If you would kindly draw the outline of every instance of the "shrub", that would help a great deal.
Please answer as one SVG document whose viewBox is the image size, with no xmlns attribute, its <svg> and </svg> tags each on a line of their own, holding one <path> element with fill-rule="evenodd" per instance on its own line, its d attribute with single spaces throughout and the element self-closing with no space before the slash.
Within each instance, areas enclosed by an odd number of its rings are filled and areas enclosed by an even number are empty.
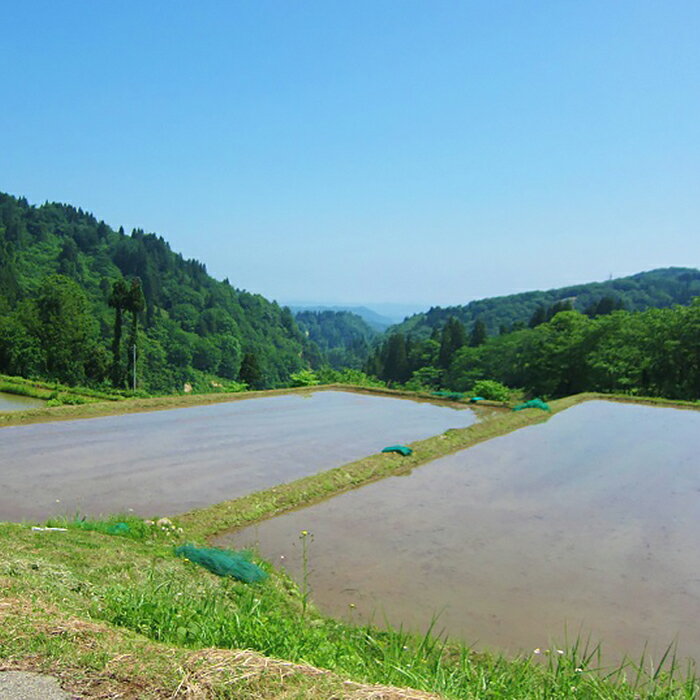
<svg viewBox="0 0 700 700">
<path fill-rule="evenodd" d="M 49 407 L 68 405 L 82 405 L 90 402 L 89 400 L 82 397 L 65 393 L 53 392 L 46 404 Z"/>
<path fill-rule="evenodd" d="M 414 371 L 409 381 L 404 384 L 406 389 L 416 391 L 431 391 L 437 389 L 441 386 L 443 371 L 437 367 L 427 366 Z"/>
<path fill-rule="evenodd" d="M 290 383 L 292 387 L 312 386 L 320 384 L 315 372 L 305 369 L 290 375 Z"/>
<path fill-rule="evenodd" d="M 494 380 L 480 380 L 474 383 L 472 390 L 473 395 L 482 397 L 485 399 L 496 401 L 508 401 L 510 397 L 511 391 L 506 385 Z"/>
</svg>

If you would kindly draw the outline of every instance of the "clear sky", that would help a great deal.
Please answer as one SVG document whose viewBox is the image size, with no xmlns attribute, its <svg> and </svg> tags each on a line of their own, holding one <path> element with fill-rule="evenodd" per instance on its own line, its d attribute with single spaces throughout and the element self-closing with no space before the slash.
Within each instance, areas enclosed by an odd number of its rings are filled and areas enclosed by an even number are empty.
<svg viewBox="0 0 700 700">
<path fill-rule="evenodd" d="M 39 203 L 47 199 L 80 205 L 113 226 L 136 227 L 163 235 L 177 252 L 202 260 L 213 275 L 280 301 L 463 303 L 475 298 L 602 279 L 670 265 L 700 267 L 700 3 L 696 0 L 489 0 L 450 2 L 435 0 L 198 0 L 194 1 L 0 0 L 3 30 L 0 45 L 0 189 Z"/>
</svg>

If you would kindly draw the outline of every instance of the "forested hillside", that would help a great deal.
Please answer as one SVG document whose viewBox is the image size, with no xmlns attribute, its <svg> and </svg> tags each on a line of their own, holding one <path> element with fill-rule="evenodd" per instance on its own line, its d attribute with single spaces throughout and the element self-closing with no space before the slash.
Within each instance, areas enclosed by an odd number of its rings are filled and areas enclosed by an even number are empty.
<svg viewBox="0 0 700 700">
<path fill-rule="evenodd" d="M 494 379 L 513 387 L 522 387 L 532 395 L 561 396 L 587 391 L 626 393 L 689 400 L 700 399 L 700 298 L 687 306 L 632 312 L 618 311 L 592 318 L 574 311 L 562 311 L 550 321 L 537 326 L 494 338 L 478 346 L 464 346 L 455 353 L 445 374 L 445 383 L 458 390 L 469 389 L 477 379 Z"/>
<path fill-rule="evenodd" d="M 372 346 L 379 336 L 359 315 L 346 311 L 298 311 L 294 317 L 300 328 L 306 335 L 311 344 L 306 353 L 311 365 L 315 369 L 325 365 L 337 370 L 345 368 L 360 369 L 366 361 Z"/>
<path fill-rule="evenodd" d="M 572 310 L 560 310 L 549 319 L 534 323 L 532 327 L 488 338 L 484 324 L 477 320 L 470 334 L 455 317 L 449 319 L 440 332 L 436 331 L 428 339 L 417 339 L 398 333 L 391 334 L 367 362 L 367 371 L 383 380 L 413 389 L 445 389 L 483 393 L 483 381 L 496 381 L 512 388 L 524 389 L 531 396 L 557 397 L 587 391 L 626 393 L 689 400 L 700 400 L 700 297 L 689 305 L 635 312 L 616 310 L 588 315 Z"/>
<path fill-rule="evenodd" d="M 457 318 L 470 332 L 477 320 L 483 322 L 489 335 L 525 328 L 533 322 L 545 320 L 559 310 L 573 309 L 596 316 L 596 307 L 602 303 L 600 311 L 604 312 L 620 308 L 632 311 L 640 311 L 650 308 L 666 308 L 676 304 L 687 305 L 693 297 L 700 296 L 700 270 L 689 268 L 664 268 L 607 281 L 583 284 L 546 291 L 534 291 L 473 301 L 465 305 L 446 307 L 433 307 L 427 312 L 414 315 L 390 330 L 419 338 L 427 338 L 435 329 L 440 330 L 451 317 Z"/>
<path fill-rule="evenodd" d="M 348 312 L 359 317 L 373 330 L 379 333 L 386 331 L 390 326 L 394 325 L 394 321 L 364 306 L 300 306 L 290 305 L 291 310 L 296 314 L 304 312 Z"/>
<path fill-rule="evenodd" d="M 700 293 L 700 271 L 686 268 L 661 269 L 611 281 L 475 301 L 465 306 L 432 309 L 392 328 L 384 340 L 357 315 L 344 311 L 300 311 L 295 319 L 289 309 L 209 276 L 203 264 L 174 253 L 162 237 L 135 229 L 130 236 L 78 208 L 53 202 L 34 207 L 24 199 L 0 193 L 0 373 L 100 387 L 128 388 L 133 385 L 150 392 L 182 390 L 186 382 L 199 389 L 243 383 L 252 389 L 288 384 L 291 375 L 309 367 L 320 370 L 362 369 L 384 381 L 416 388 L 470 390 L 478 380 L 496 380 L 531 393 L 553 396 L 584 390 L 624 391 L 690 399 L 700 397 L 700 306 L 689 302 Z"/>
<path fill-rule="evenodd" d="M 306 342 L 289 309 L 209 276 L 204 264 L 173 252 L 162 237 L 135 229 L 129 236 L 79 208 L 54 202 L 34 207 L 24 199 L 0 193 L 0 372 L 78 383 L 126 386 L 132 382 L 135 344 L 137 385 L 149 391 L 181 390 L 185 382 L 211 385 L 215 378 L 244 381 L 254 389 L 285 383 L 290 374 L 308 365 L 304 357 Z"/>
</svg>

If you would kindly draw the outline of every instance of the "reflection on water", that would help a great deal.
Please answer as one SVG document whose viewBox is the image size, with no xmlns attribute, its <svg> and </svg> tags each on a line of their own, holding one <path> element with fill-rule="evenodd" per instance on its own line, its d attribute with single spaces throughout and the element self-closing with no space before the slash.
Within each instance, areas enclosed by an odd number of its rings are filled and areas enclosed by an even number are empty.
<svg viewBox="0 0 700 700">
<path fill-rule="evenodd" d="M 45 402 L 40 399 L 2 392 L 0 392 L 0 412 L 27 410 L 43 406 Z"/>
<path fill-rule="evenodd" d="M 320 391 L 310 395 L 282 395 L 174 410 L 0 429 L 0 520 L 39 519 L 55 514 L 110 513 L 132 509 L 141 515 L 172 514 L 226 500 L 337 466 L 381 450 L 386 444 L 409 442 L 438 434 L 449 428 L 468 426 L 475 421 L 475 413 L 425 403 L 337 391 Z"/>
<path fill-rule="evenodd" d="M 566 627 L 570 638 L 582 631 L 603 643 L 611 659 L 625 652 L 637 654 L 647 639 L 653 653 L 678 637 L 680 653 L 700 659 L 700 519 L 700 412 L 592 401 L 558 414 L 545 424 L 529 427 L 415 469 L 409 477 L 390 478 L 219 539 L 218 544 L 238 546 L 259 543 L 261 555 L 286 564 L 294 576 L 300 576 L 299 530 L 306 529 L 315 535 L 310 547 L 312 597 L 323 611 L 347 618 L 350 603 L 358 607 L 354 613 L 424 630 L 435 612 L 441 613 L 437 627 L 468 642 L 515 651 L 547 647 L 551 638 L 562 640 Z"/>
</svg>

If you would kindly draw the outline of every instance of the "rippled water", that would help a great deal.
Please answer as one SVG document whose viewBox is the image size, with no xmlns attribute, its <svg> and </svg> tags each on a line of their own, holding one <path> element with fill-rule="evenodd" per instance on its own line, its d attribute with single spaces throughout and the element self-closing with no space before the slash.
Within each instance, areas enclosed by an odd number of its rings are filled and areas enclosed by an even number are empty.
<svg viewBox="0 0 700 700">
<path fill-rule="evenodd" d="M 421 439 L 475 422 L 475 412 L 413 401 L 336 391 L 321 391 L 310 394 L 281 395 L 166 411 L 4 428 L 0 430 L 0 520 L 39 519 L 58 514 L 123 512 L 130 508 L 142 515 L 173 514 L 233 498 L 337 466 L 381 450 L 386 445 Z"/>
<path fill-rule="evenodd" d="M 262 555 L 287 566 L 293 575 L 301 577 L 299 532 L 303 529 L 314 533 L 310 548 L 312 597 L 323 611 L 342 617 L 352 616 L 390 621 L 424 631 L 435 613 L 441 614 L 437 626 L 468 642 L 513 651 L 548 647 L 551 636 L 562 642 L 566 627 L 571 638 L 580 632 L 602 641 L 611 659 L 627 652 L 638 654 L 647 639 L 654 654 L 677 637 L 680 653 L 700 658 L 700 440 L 700 412 L 592 400 L 554 416 L 545 424 L 525 428 L 415 469 L 409 477 L 392 477 L 219 539 L 217 544 L 235 546 L 258 544 Z"/>
<path fill-rule="evenodd" d="M 2 392 L 0 392 L 0 412 L 27 410 L 43 406 L 45 402 L 39 399 Z"/>
</svg>

